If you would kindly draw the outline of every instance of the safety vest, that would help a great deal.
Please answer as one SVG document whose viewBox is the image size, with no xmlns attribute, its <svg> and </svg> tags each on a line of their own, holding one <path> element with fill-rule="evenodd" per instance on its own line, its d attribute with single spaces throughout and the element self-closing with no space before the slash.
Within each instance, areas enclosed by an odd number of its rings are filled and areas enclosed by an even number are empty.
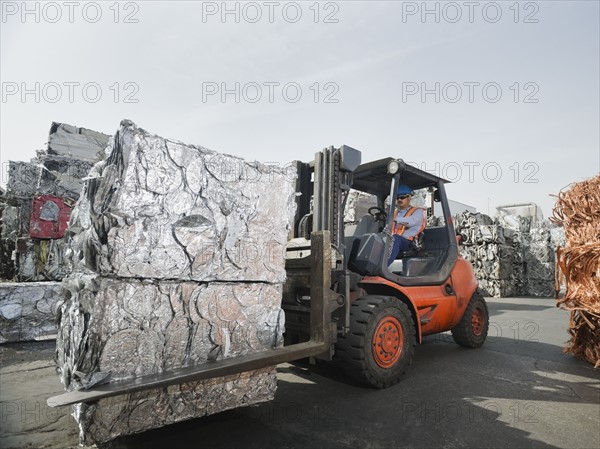
<svg viewBox="0 0 600 449">
<path fill-rule="evenodd" d="M 397 215 L 398 213 L 398 209 L 395 210 L 393 222 L 392 234 L 401 235 L 405 232 L 406 228 L 404 225 L 401 225 L 396 222 Z M 413 236 L 408 238 L 408 240 L 412 240 L 413 238 L 417 236 L 425 229 L 427 222 L 425 213 L 423 210 L 423 219 L 419 231 Z M 410 206 L 409 210 L 405 213 L 404 217 L 410 217 L 418 208 L 414 206 Z"/>
</svg>

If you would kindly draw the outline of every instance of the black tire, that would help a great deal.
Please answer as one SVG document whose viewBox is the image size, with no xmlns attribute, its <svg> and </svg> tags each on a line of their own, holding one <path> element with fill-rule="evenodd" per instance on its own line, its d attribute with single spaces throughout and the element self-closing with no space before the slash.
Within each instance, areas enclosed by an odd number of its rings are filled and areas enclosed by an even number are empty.
<svg viewBox="0 0 600 449">
<path fill-rule="evenodd" d="M 486 339 L 489 326 L 489 315 L 486 303 L 480 291 L 476 290 L 470 300 L 461 320 L 451 331 L 454 341 L 459 345 L 470 348 L 478 348 L 482 346 Z"/>
<path fill-rule="evenodd" d="M 356 300 L 351 306 L 350 315 L 350 332 L 345 336 L 339 338 L 336 347 L 336 354 L 345 373 L 350 377 L 362 383 L 378 388 L 386 388 L 397 383 L 401 378 L 412 361 L 416 343 L 414 323 L 408 307 L 397 298 L 385 296 L 366 296 Z M 373 351 L 375 347 L 381 348 L 378 352 Z"/>
</svg>

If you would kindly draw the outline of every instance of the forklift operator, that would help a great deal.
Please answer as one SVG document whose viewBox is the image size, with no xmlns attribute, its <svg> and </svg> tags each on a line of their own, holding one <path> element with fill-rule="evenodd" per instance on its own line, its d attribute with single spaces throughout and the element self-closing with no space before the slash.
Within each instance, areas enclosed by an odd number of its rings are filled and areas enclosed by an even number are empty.
<svg viewBox="0 0 600 449">
<path fill-rule="evenodd" d="M 422 232 L 426 225 L 426 217 L 423 209 L 410 205 L 413 193 L 412 189 L 408 185 L 400 184 L 397 191 L 396 207 L 392 232 L 393 236 L 393 246 L 388 261 L 388 266 L 394 261 L 400 252 L 408 250 L 411 246 L 411 242 L 418 234 Z"/>
</svg>

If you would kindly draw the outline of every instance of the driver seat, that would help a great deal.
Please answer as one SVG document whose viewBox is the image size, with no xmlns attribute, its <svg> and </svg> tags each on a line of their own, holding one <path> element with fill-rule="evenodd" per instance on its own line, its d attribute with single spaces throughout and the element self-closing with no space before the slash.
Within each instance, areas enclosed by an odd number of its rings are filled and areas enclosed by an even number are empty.
<svg viewBox="0 0 600 449">
<path fill-rule="evenodd" d="M 378 233 L 380 228 L 379 223 L 372 215 L 368 214 L 363 216 L 356 225 L 353 231 L 351 227 L 346 228 L 347 232 L 345 239 L 345 257 L 348 261 L 353 251 L 357 251 L 357 246 L 360 241 L 360 237 L 366 234 Z"/>
<path fill-rule="evenodd" d="M 357 225 L 353 235 L 356 236 L 361 236 L 370 233 L 375 233 L 379 232 L 379 224 L 372 215 L 364 215 L 360 220 Z"/>
</svg>

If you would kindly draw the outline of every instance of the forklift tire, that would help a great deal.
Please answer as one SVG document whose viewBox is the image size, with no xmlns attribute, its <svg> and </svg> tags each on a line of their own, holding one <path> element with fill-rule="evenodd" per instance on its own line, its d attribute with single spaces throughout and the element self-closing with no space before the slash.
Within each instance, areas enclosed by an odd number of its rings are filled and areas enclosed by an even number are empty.
<svg viewBox="0 0 600 449">
<path fill-rule="evenodd" d="M 489 315 L 486 303 L 480 291 L 476 290 L 470 300 L 461 320 L 451 331 L 454 341 L 459 345 L 470 348 L 478 348 L 482 346 L 486 339 L 489 326 Z"/>
<path fill-rule="evenodd" d="M 343 337 L 339 337 L 336 346 L 337 356 L 343 369 L 348 376 L 362 383 L 378 388 L 386 388 L 399 382 L 412 360 L 416 343 L 414 322 L 408 307 L 395 297 L 370 295 L 358 299 L 352 304 L 350 312 L 350 331 Z"/>
</svg>

